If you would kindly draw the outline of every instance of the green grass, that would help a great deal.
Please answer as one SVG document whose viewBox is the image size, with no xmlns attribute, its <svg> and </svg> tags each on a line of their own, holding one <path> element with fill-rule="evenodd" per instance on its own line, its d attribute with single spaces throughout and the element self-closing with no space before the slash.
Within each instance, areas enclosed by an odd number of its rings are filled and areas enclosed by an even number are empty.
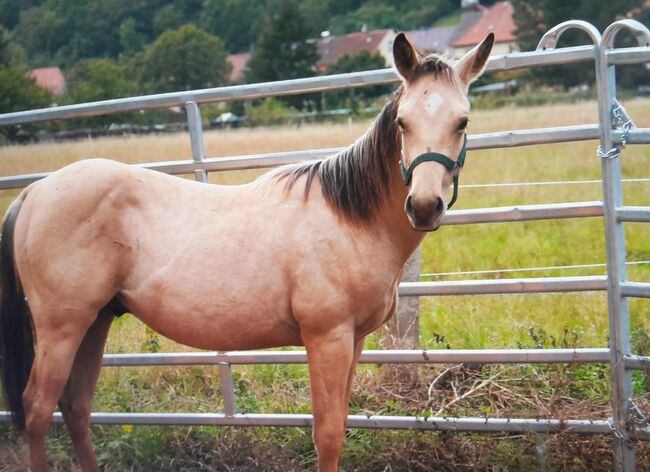
<svg viewBox="0 0 650 472">
<path fill-rule="evenodd" d="M 353 395 L 351 411 L 360 414 L 431 415 L 442 408 L 445 415 L 593 418 L 609 417 L 609 368 L 601 365 L 467 366 L 446 371 L 447 366 L 430 366 L 409 370 L 414 376 L 407 382 L 388 367 L 361 366 Z M 604 293 L 433 297 L 421 298 L 420 340 L 427 349 L 570 347 L 604 347 L 608 344 L 607 307 Z M 400 432 L 349 431 L 342 461 L 344 470 L 408 470 L 493 470 L 537 470 L 544 462 L 549 470 L 611 470 L 608 439 L 534 435 L 513 436 Z M 107 427 L 92 428 L 97 452 L 108 470 L 313 470 L 315 455 L 308 430 L 290 429 Z M 428 273 L 601 263 L 605 261 L 603 220 L 599 218 L 477 225 L 449 226 L 427 236 L 422 247 L 422 273 Z M 158 411 L 213 412 L 222 410 L 218 367 L 168 367 L 160 368 L 103 368 L 94 403 L 95 411 Z M 460 184 L 600 179 L 600 164 L 592 142 L 470 152 Z M 233 374 L 240 412 L 306 413 L 311 410 L 306 366 L 236 366 Z M 6 175 L 58 167 L 85 154 L 119 156 L 128 162 L 181 158 L 180 154 L 146 154 L 158 144 L 152 137 L 127 142 L 128 148 L 116 140 L 0 149 L 0 170 Z M 307 126 L 299 130 L 243 130 L 208 133 L 208 146 L 213 154 L 256 153 L 263 149 L 247 147 L 258 141 L 271 148 L 340 145 L 339 137 L 357 135 L 366 124 L 350 126 Z M 541 203 L 601 200 L 602 191 L 599 184 L 461 190 L 457 209 Z M 471 132 L 593 122 L 595 109 L 593 101 L 571 105 L 476 111 L 472 116 Z M 162 352 L 187 350 L 148 330 L 133 316 L 123 316 L 112 325 L 107 352 Z M 650 303 L 646 300 L 630 301 L 634 346 L 637 352 L 650 356 Z M 626 237 L 629 260 L 650 260 L 650 225 L 627 224 Z M 650 177 L 650 147 L 630 146 L 623 154 L 623 177 Z M 58 426 L 49 441 L 55 470 L 68 470 L 72 467 L 66 433 Z M 478 275 L 469 278 L 587 275 L 604 274 L 604 268 Z M 14 436 L 5 427 L 0 428 L 0 463 L 20 463 L 22 450 L 14 448 Z M 625 204 L 650 205 L 650 183 L 625 183 Z M 650 126 L 646 101 L 632 101 L 628 107 L 640 126 Z M 650 381 L 642 374 L 635 374 L 634 385 L 639 403 L 646 406 Z M 214 174 L 210 179 L 223 183 L 247 181 L 260 172 Z M 650 282 L 650 264 L 629 267 L 629 279 Z M 446 408 L 455 396 L 486 380 L 486 387 Z M 382 330 L 368 338 L 366 348 L 379 348 L 386 333 Z M 6 206 L 19 192 L 0 192 L 0 204 Z M 650 465 L 650 449 L 645 443 L 640 450 L 640 460 Z M 439 375 L 444 374 L 429 399 L 427 389 Z M 177 141 L 166 135 L 162 141 L 167 148 Z M 176 149 L 184 149 L 185 136 L 178 136 Z M 301 144 L 286 141 L 293 132 Z"/>
</svg>

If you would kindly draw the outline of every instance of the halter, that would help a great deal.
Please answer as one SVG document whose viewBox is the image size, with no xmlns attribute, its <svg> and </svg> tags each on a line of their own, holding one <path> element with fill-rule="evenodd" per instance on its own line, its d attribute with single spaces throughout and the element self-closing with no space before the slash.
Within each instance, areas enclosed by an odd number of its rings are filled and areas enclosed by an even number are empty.
<svg viewBox="0 0 650 472">
<path fill-rule="evenodd" d="M 453 161 L 448 157 L 442 154 L 433 152 L 428 152 L 420 155 L 412 161 L 407 170 L 402 160 L 400 158 L 400 168 L 403 179 L 406 185 L 409 185 L 415 167 L 424 162 L 433 161 L 441 164 L 450 172 L 457 168 L 461 169 L 463 167 L 466 154 L 467 136 L 465 135 L 463 146 L 459 154 L 457 161 Z M 448 209 L 452 207 L 456 200 L 458 195 L 458 174 L 453 177 L 453 185 L 454 185 L 452 198 L 448 205 Z"/>
</svg>

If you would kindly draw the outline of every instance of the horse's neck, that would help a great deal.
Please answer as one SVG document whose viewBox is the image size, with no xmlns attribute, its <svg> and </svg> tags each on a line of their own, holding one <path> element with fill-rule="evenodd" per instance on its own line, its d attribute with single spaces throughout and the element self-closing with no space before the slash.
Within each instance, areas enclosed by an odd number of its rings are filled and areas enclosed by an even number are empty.
<svg viewBox="0 0 650 472">
<path fill-rule="evenodd" d="M 379 208 L 373 220 L 368 226 L 371 238 L 374 234 L 382 234 L 381 242 L 388 246 L 382 250 L 392 255 L 392 262 L 400 271 L 404 264 L 421 242 L 426 233 L 413 230 L 408 220 L 404 207 L 408 192 L 408 188 L 403 181 L 399 168 L 401 149 L 400 143 L 375 142 L 371 152 L 375 154 L 370 159 L 389 159 L 389 174 L 388 189 L 376 189 L 375 191 L 384 196 L 384 202 Z M 382 139 L 388 139 L 395 134 L 395 130 L 383 128 L 378 119 L 361 140 L 377 138 Z M 391 126 L 395 126 L 393 116 L 388 116 L 388 122 Z M 381 155 L 387 151 L 393 155 Z"/>
<path fill-rule="evenodd" d="M 404 207 L 409 188 L 405 185 L 398 168 L 399 156 L 397 155 L 393 157 L 395 163 L 391 167 L 390 187 L 391 191 L 384 204 L 378 214 L 377 224 L 384 227 L 385 234 L 388 234 L 394 251 L 398 258 L 398 263 L 401 267 L 415 250 L 423 239 L 426 233 L 414 230 L 408 220 Z"/>
</svg>

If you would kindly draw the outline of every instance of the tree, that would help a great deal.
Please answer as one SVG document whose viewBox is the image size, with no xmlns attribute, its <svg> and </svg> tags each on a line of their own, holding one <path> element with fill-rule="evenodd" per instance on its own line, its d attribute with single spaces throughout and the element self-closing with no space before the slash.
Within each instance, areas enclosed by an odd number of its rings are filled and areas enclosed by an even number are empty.
<svg viewBox="0 0 650 472">
<path fill-rule="evenodd" d="M 155 13 L 153 20 L 153 29 L 156 36 L 158 36 L 167 30 L 176 29 L 183 25 L 185 23 L 185 19 L 182 13 L 177 6 L 172 3 L 166 5 Z"/>
<path fill-rule="evenodd" d="M 308 77 L 315 74 L 315 66 L 317 59 L 317 51 L 315 42 L 307 41 L 314 34 L 309 28 L 300 10 L 294 0 L 280 0 L 272 15 L 267 18 L 262 33 L 257 41 L 246 71 L 246 78 L 249 83 Z"/>
<path fill-rule="evenodd" d="M 327 74 L 345 73 L 379 69 L 387 67 L 385 60 L 378 52 L 371 53 L 368 51 L 364 50 L 352 55 L 344 55 L 328 68 Z M 367 100 L 371 100 L 388 93 L 394 88 L 390 85 L 380 85 L 372 87 L 365 87 L 357 89 L 351 89 L 343 91 L 336 91 L 327 93 L 325 97 L 328 107 L 337 106 L 343 106 L 348 101 L 347 105 L 353 108 L 357 106 L 360 99 Z"/>
<path fill-rule="evenodd" d="M 34 7 L 20 13 L 20 20 L 14 31 L 14 37 L 25 49 L 30 56 L 38 56 L 44 64 L 48 62 L 62 43 L 61 42 L 64 23 L 56 14 L 45 7 Z"/>
<path fill-rule="evenodd" d="M 125 72 L 123 67 L 108 59 L 87 59 L 79 62 L 68 72 L 67 82 L 69 93 L 69 100 L 73 103 L 81 103 L 120 98 L 135 94 L 137 90 L 136 85 L 125 78 Z M 132 122 L 137 120 L 138 115 L 134 113 L 121 113 L 90 118 L 78 119 L 68 122 L 68 126 L 72 128 L 92 128 L 117 122 Z"/>
<path fill-rule="evenodd" d="M 200 24 L 204 30 L 219 36 L 223 40 L 228 51 L 234 53 L 247 51 L 254 42 L 260 29 L 263 18 L 264 3 L 257 0 L 205 0 L 200 15 Z"/>
<path fill-rule="evenodd" d="M 24 10 L 40 4 L 43 0 L 0 0 L 0 24 L 11 31 L 18 23 L 20 18 L 20 13 Z"/>
<path fill-rule="evenodd" d="M 45 107 L 49 105 L 53 102 L 53 96 L 46 90 L 37 85 L 35 79 L 29 76 L 27 70 L 21 67 L 7 66 L 0 66 L 0 113 L 8 113 L 12 112 Z M 21 131 L 30 134 L 30 128 L 12 127 L 1 127 L 0 132 L 10 140 L 16 140 Z"/>
<path fill-rule="evenodd" d="M 199 29 L 195 26 L 188 24 L 176 30 L 166 31 L 154 42 L 146 47 L 142 54 L 137 57 L 142 60 L 139 70 L 139 81 L 152 92 L 164 92 L 194 89 L 221 85 L 227 82 L 231 69 L 223 43 L 219 38 Z"/>
<path fill-rule="evenodd" d="M 123 53 L 130 55 L 135 53 L 142 49 L 147 39 L 145 35 L 138 31 L 136 20 L 131 17 L 123 21 L 120 25 L 119 30 L 120 44 Z"/>
<path fill-rule="evenodd" d="M 330 19 L 329 28 L 332 34 L 338 35 L 365 30 L 371 30 L 385 28 L 399 28 L 397 11 L 393 5 L 389 5 L 377 2 L 367 2 L 352 14 L 348 13 L 343 15 L 333 17 Z"/>
<path fill-rule="evenodd" d="M 79 62 L 69 71 L 67 82 L 70 99 L 75 103 L 80 103 L 125 97 L 133 93 L 135 88 L 134 84 L 125 79 L 125 75 L 122 67 L 108 59 L 87 59 Z"/>
<path fill-rule="evenodd" d="M 602 31 L 611 23 L 621 16 L 625 15 L 634 7 L 640 4 L 640 0 L 618 0 L 614 2 L 609 0 L 512 0 L 516 27 L 515 33 L 521 50 L 533 50 L 546 30 L 564 21 L 576 18 L 588 21 Z M 593 65 L 586 64 L 582 65 L 577 64 L 570 67 L 552 67 L 536 70 L 534 75 L 537 79 L 546 83 L 558 84 L 566 87 L 587 81 L 593 81 Z M 563 33 L 560 46 L 572 46 L 582 44 L 591 44 L 586 33 L 575 30 Z"/>
</svg>

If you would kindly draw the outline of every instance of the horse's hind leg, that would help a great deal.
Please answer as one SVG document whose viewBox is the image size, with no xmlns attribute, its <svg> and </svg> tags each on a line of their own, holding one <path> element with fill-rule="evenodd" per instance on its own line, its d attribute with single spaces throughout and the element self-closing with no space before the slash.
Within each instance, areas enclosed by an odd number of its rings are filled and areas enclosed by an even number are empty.
<svg viewBox="0 0 650 472">
<path fill-rule="evenodd" d="M 89 433 L 89 420 L 92 404 L 92 399 L 101 368 L 102 356 L 106 340 L 114 315 L 108 311 L 101 311 L 98 317 L 88 330 L 76 354 L 70 375 L 59 403 L 59 407 L 63 414 L 80 467 L 84 472 L 99 471 Z"/>
<path fill-rule="evenodd" d="M 23 401 L 25 408 L 25 427 L 30 450 L 30 471 L 35 472 L 45 472 L 47 468 L 46 447 L 46 436 L 51 424 L 52 416 L 69 376 L 74 359 L 80 344 L 97 315 L 81 314 L 71 308 L 65 309 L 60 313 L 44 315 L 39 308 L 32 307 L 37 341 L 34 361 L 27 386 L 23 394 Z"/>
</svg>

